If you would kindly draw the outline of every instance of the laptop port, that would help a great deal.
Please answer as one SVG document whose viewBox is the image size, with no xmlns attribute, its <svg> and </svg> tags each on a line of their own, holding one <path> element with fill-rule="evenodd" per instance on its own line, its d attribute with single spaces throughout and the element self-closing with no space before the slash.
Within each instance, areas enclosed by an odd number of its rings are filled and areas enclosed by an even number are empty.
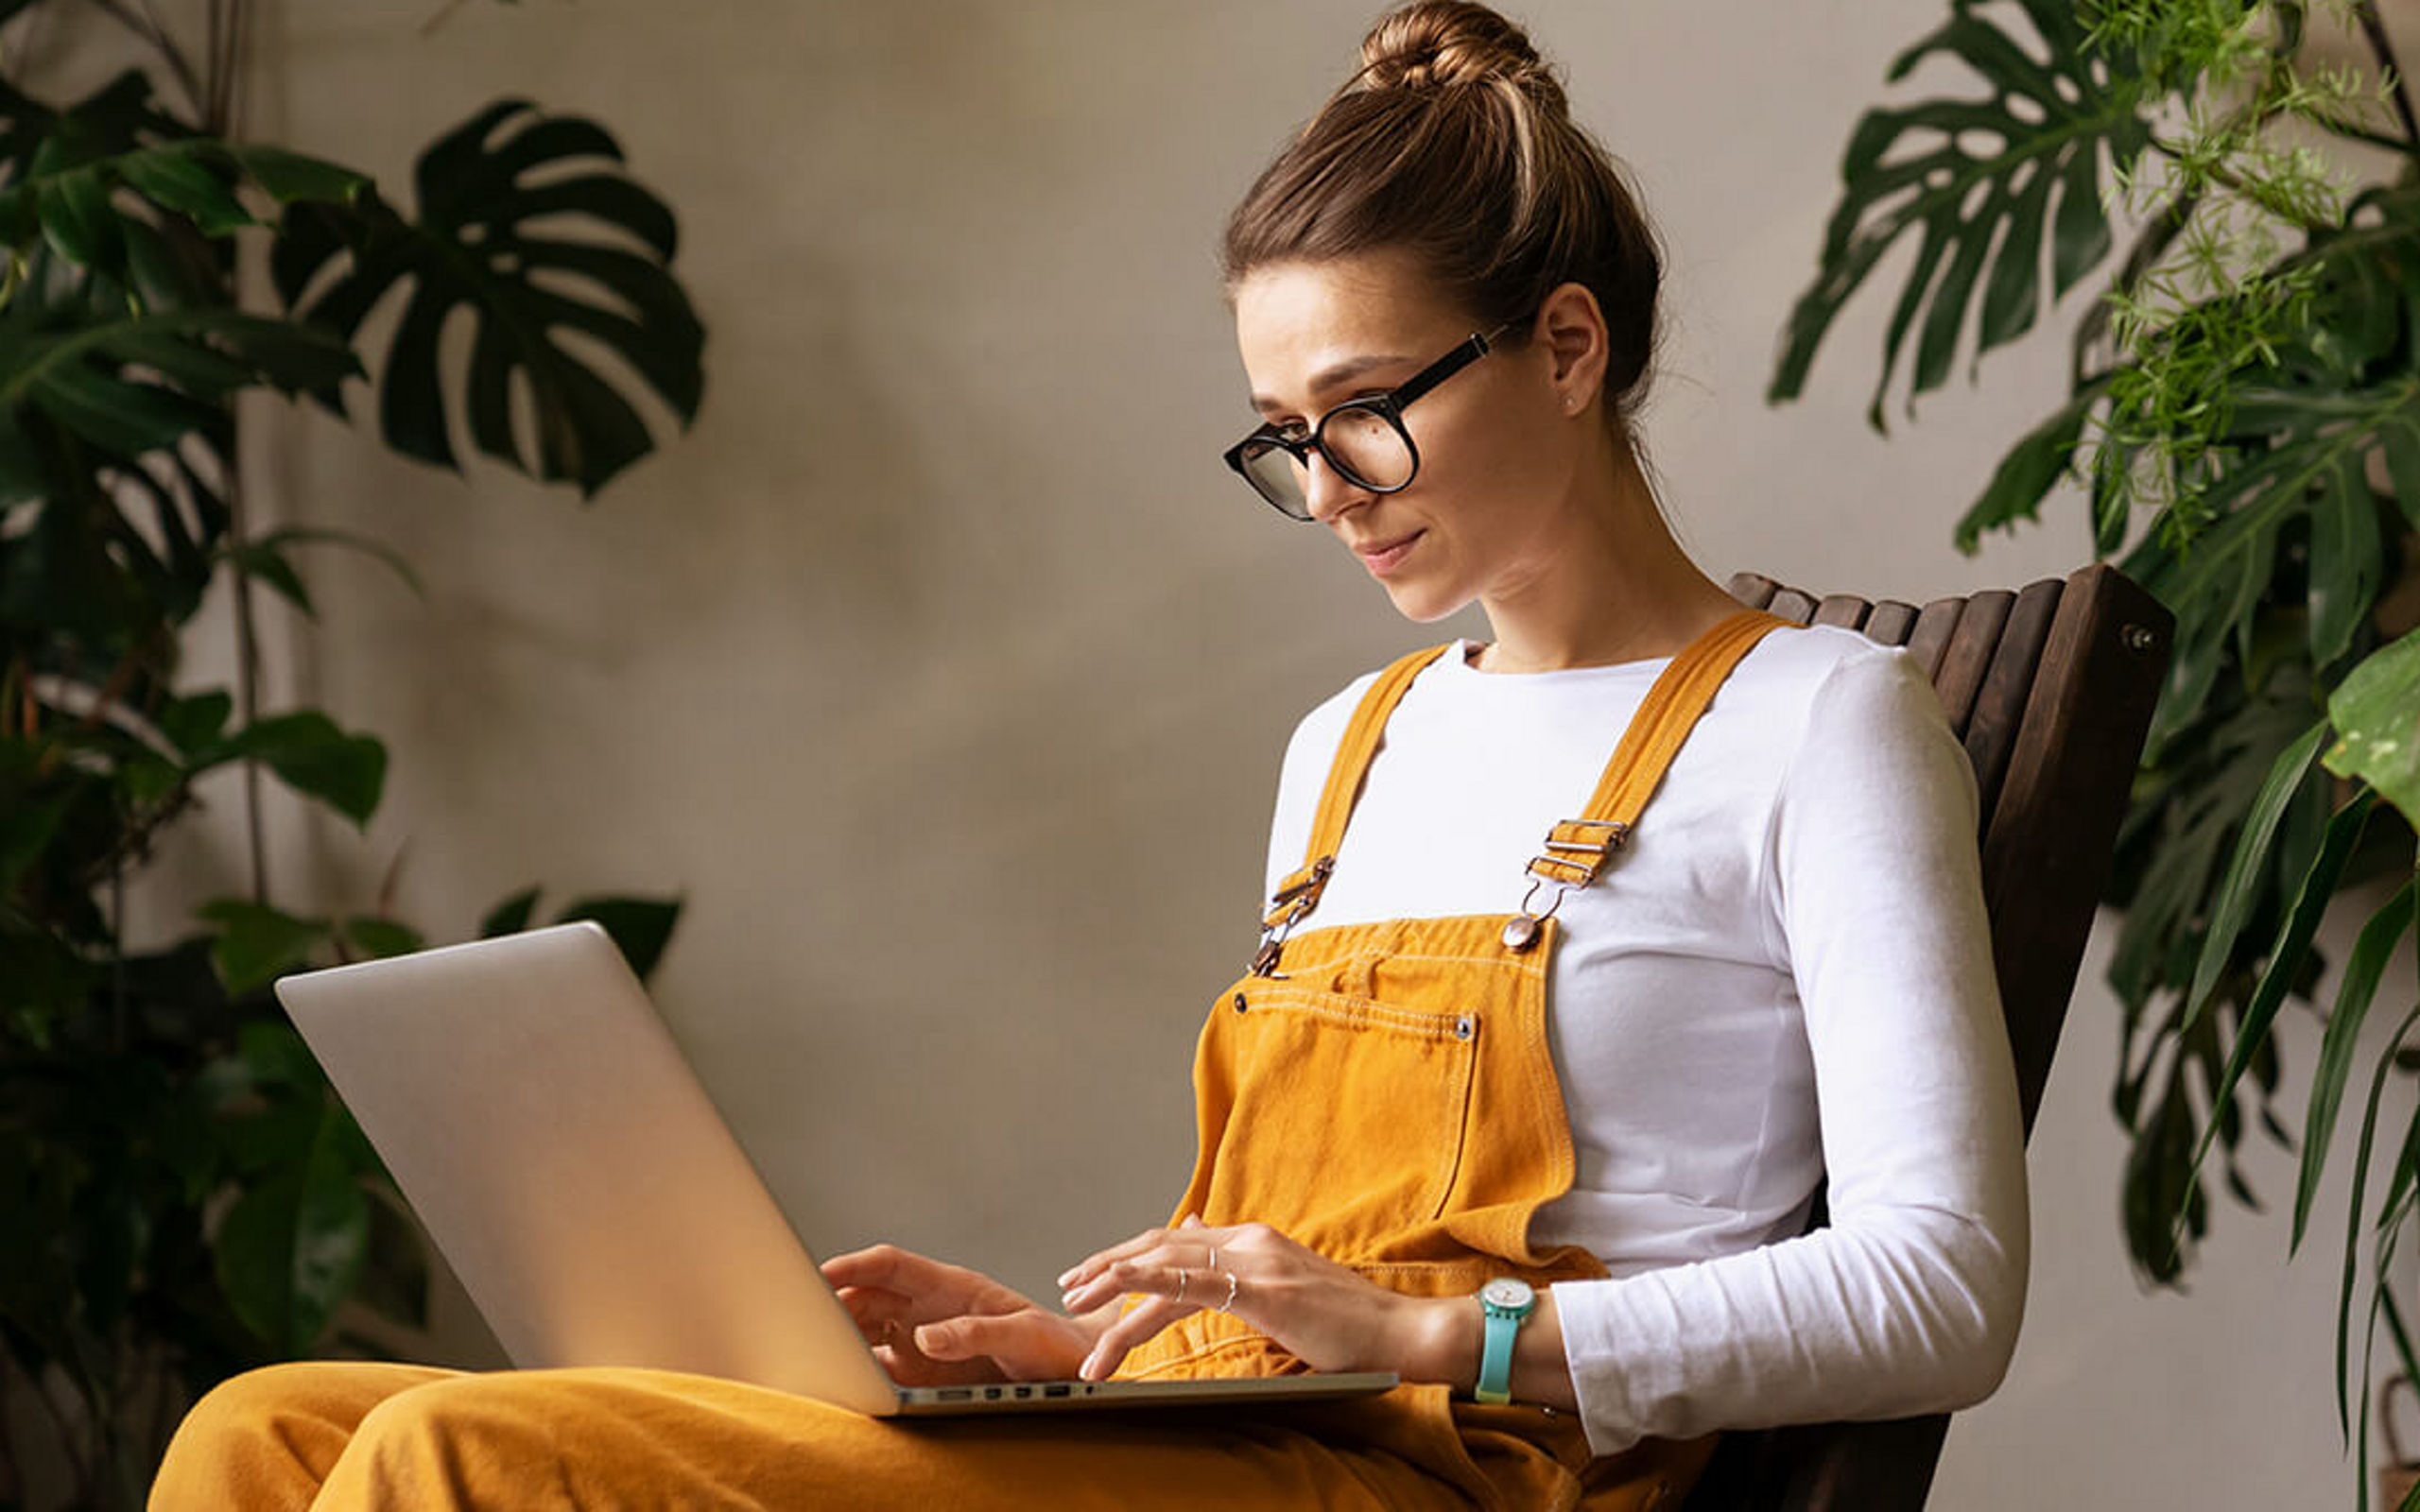
<svg viewBox="0 0 2420 1512">
<path fill-rule="evenodd" d="M 985 1387 L 985 1400 L 997 1400 L 1001 1396 L 1001 1389 L 996 1386 Z"/>
<path fill-rule="evenodd" d="M 1044 1388 L 1045 1396 L 1052 1398 L 1063 1398 L 1071 1395 L 1073 1389 L 1069 1383 L 1058 1383 L 1046 1384 Z"/>
<path fill-rule="evenodd" d="M 974 1394 L 971 1388 L 961 1387 L 944 1387 L 938 1390 L 938 1400 L 945 1401 L 973 1400 Z"/>
</svg>

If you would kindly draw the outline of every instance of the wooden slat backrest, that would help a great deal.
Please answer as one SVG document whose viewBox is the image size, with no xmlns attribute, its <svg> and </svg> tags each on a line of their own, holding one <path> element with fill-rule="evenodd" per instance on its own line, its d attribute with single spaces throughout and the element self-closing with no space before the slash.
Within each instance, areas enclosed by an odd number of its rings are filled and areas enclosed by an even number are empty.
<svg viewBox="0 0 2420 1512">
<path fill-rule="evenodd" d="M 1930 678 L 1975 768 L 1982 819 L 1979 841 L 1997 981 L 2015 1062 L 2025 1129 L 2032 1127 L 2169 651 L 2173 617 L 2143 590 L 2108 566 L 2096 563 L 2066 578 L 1911 607 L 1887 600 L 1871 608 L 1842 594 L 1819 598 L 1751 574 L 1736 576 L 1730 588 L 1738 600 L 1793 621 L 1858 625 L 1881 644 L 1905 645 Z M 1805 1425 L 1727 1436 L 1714 1467 L 1687 1504 L 1691 1512 L 1920 1512 L 1949 1419 L 1939 1415 L 1882 1422 Z"/>
</svg>

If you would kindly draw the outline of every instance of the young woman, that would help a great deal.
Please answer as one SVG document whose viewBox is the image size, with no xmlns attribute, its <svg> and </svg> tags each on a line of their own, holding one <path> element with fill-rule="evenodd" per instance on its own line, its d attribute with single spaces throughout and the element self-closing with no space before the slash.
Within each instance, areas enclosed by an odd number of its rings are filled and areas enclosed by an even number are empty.
<svg viewBox="0 0 2420 1512">
<path fill-rule="evenodd" d="M 1354 77 L 1265 172 L 1230 220 L 1223 263 L 1258 424 L 1226 458 L 1261 500 L 1336 537 L 1414 622 L 1480 603 L 1492 639 L 1426 650 L 1357 681 L 1304 718 L 1287 753 L 1274 820 L 1263 950 L 1209 1010 L 1195 1070 L 1201 1155 L 1176 1221 L 1082 1259 L 1047 1306 L 972 1272 L 884 1246 L 830 1261 L 824 1270 L 901 1382 L 1393 1369 L 1408 1384 L 1382 1399 L 1222 1419 L 884 1422 L 735 1383 L 630 1369 L 461 1374 L 391 1366 L 303 1365 L 242 1376 L 204 1400 L 172 1445 L 154 1507 L 1072 1505 L 1651 1506 L 1678 1502 L 1722 1428 L 1958 1408 L 1988 1394 L 2006 1366 L 2022 1306 L 2028 1241 L 2018 1113 L 1979 899 L 1973 778 L 1927 685 L 1903 652 L 1743 611 L 1686 559 L 1662 521 L 1633 427 L 1654 352 L 1659 260 L 1651 229 L 1521 31 L 1481 5 L 1421 0 L 1380 20 Z M 1801 1232 L 1826 1180 L 1830 1226 Z"/>
</svg>

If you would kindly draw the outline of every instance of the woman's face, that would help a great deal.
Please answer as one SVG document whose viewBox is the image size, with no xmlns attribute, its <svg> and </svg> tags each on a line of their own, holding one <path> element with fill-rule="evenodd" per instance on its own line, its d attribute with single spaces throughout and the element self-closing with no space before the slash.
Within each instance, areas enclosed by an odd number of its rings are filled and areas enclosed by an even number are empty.
<svg viewBox="0 0 2420 1512">
<path fill-rule="evenodd" d="M 1416 477 L 1401 491 L 1382 494 L 1356 487 L 1314 455 L 1305 479 L 1310 509 L 1380 580 L 1399 611 L 1418 623 L 1440 619 L 1473 601 L 1508 602 L 1551 567 L 1577 512 L 1572 491 L 1585 426 L 1573 421 L 1568 380 L 1560 387 L 1546 342 L 1496 349 L 1423 395 L 1402 413 L 1420 457 Z M 1305 433 L 1334 405 L 1397 387 L 1474 334 L 1474 317 L 1442 299 L 1407 256 L 1382 251 L 1322 262 L 1279 264 L 1249 273 L 1236 289 L 1236 314 L 1241 355 L 1260 418 Z"/>
</svg>

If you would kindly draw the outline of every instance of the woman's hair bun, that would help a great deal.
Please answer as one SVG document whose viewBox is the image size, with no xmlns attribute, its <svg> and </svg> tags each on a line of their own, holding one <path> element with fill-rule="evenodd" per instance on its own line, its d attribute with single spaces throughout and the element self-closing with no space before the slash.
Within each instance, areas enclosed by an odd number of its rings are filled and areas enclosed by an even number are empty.
<svg viewBox="0 0 2420 1512">
<path fill-rule="evenodd" d="M 1520 27 L 1487 6 L 1465 0 L 1414 0 L 1380 17 L 1363 40 L 1358 85 L 1366 89 L 1421 89 L 1501 82 L 1518 87 L 1554 108 L 1564 107 L 1563 91 Z"/>
</svg>

